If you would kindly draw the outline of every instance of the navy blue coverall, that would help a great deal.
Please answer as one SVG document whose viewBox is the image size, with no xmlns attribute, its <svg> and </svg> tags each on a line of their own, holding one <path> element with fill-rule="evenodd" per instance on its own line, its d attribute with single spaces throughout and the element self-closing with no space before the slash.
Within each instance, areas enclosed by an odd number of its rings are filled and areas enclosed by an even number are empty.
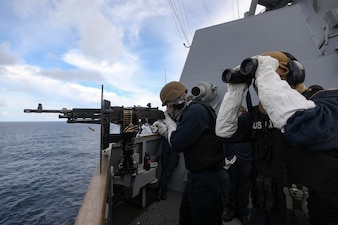
<svg viewBox="0 0 338 225">
<path fill-rule="evenodd" d="M 159 187 L 162 191 L 164 194 L 167 190 L 167 187 L 173 172 L 178 163 L 179 157 L 179 153 L 173 151 L 166 138 L 163 138 L 162 142 L 162 146 L 161 163 L 162 165 L 160 182 L 159 183 Z"/>
<path fill-rule="evenodd" d="M 227 187 L 228 185 L 228 178 L 225 171 L 222 167 L 221 169 L 204 169 L 196 171 L 189 171 L 187 181 L 183 195 L 180 210 L 180 225 L 222 225 L 222 216 Z M 192 146 L 206 133 L 212 129 L 214 129 L 214 121 L 207 108 L 201 104 L 190 104 L 184 111 L 175 131 L 171 135 L 170 141 L 173 149 L 177 152 L 184 152 Z M 208 148 L 200 154 L 201 159 L 205 159 L 203 153 L 207 154 Z"/>
<path fill-rule="evenodd" d="M 240 142 L 238 143 L 224 143 L 225 156 L 229 160 L 233 159 L 234 155 L 237 158 L 234 164 L 233 163 L 227 171 L 229 176 L 230 183 L 229 190 L 229 199 L 226 204 L 226 208 L 232 211 L 239 216 L 243 216 L 247 217 L 249 215 L 249 211 L 248 207 L 249 203 L 249 197 L 251 185 L 251 173 L 253 160 L 252 151 L 252 147 L 251 142 Z"/>
</svg>

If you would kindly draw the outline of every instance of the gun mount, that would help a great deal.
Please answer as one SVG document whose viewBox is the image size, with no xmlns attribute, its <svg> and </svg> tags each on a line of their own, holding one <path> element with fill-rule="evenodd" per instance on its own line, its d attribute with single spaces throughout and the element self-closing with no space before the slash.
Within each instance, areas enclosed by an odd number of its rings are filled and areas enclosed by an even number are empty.
<svg viewBox="0 0 338 225">
<path fill-rule="evenodd" d="M 60 110 L 47 110 L 43 109 L 42 104 L 39 102 L 37 109 L 24 109 L 24 113 L 59 113 L 59 119 L 67 119 L 67 123 L 78 123 L 101 124 L 100 157 L 101 159 L 103 149 L 108 148 L 110 143 L 119 143 L 123 151 L 118 167 L 120 173 L 134 173 L 137 169 L 138 164 L 134 161 L 133 156 L 135 148 L 135 136 L 142 131 L 142 124 L 147 123 L 151 124 L 159 119 L 164 119 L 164 112 L 156 108 L 152 108 L 150 103 L 145 107 L 135 106 L 131 107 L 115 106 L 111 106 L 110 101 L 104 100 L 101 96 L 101 108 L 78 108 L 68 109 L 64 108 Z M 120 133 L 110 133 L 110 127 L 111 123 L 120 125 Z"/>
</svg>

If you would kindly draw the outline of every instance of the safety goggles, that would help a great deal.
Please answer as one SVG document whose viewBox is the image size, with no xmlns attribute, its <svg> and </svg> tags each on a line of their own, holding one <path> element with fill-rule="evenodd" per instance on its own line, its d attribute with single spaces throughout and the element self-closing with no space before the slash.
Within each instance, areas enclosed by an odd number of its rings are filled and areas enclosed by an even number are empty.
<svg viewBox="0 0 338 225">
<path fill-rule="evenodd" d="M 169 107 L 173 107 L 174 109 L 178 110 L 182 109 L 185 105 L 186 99 L 184 98 L 179 98 L 175 100 L 168 104 Z"/>
</svg>

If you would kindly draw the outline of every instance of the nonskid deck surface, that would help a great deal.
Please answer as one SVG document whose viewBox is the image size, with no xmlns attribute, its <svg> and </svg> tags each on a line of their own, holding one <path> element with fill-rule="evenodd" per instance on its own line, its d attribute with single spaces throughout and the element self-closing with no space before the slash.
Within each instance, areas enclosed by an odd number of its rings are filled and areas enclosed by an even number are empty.
<svg viewBox="0 0 338 225">
<path fill-rule="evenodd" d="M 180 202 L 181 202 L 182 193 L 174 191 L 168 191 L 166 200 L 157 201 L 156 196 L 156 189 L 151 188 L 147 188 L 146 201 L 146 207 L 142 209 L 142 200 L 140 196 L 130 200 L 125 203 L 119 203 L 117 207 L 113 210 L 112 221 L 112 225 L 173 225 L 178 224 Z"/>
<path fill-rule="evenodd" d="M 147 189 L 147 206 L 144 208 L 142 208 L 140 202 L 141 202 L 141 198 L 136 198 L 127 204 L 123 204 L 116 209 L 113 214 L 113 225 L 178 225 L 179 213 L 179 209 L 181 201 L 182 193 L 174 191 L 168 191 L 167 196 L 169 197 L 165 200 L 157 201 L 156 198 L 156 193 L 154 189 Z M 241 222 L 236 218 L 228 223 L 223 222 L 224 225 L 241 225 Z"/>
<path fill-rule="evenodd" d="M 169 191 L 167 194 L 168 199 L 159 201 L 155 201 L 150 205 L 146 208 L 144 210 L 139 216 L 132 221 L 129 225 L 139 225 L 137 224 L 144 225 L 173 225 L 178 224 L 179 213 L 179 209 L 181 200 L 182 193 L 173 191 Z"/>
</svg>

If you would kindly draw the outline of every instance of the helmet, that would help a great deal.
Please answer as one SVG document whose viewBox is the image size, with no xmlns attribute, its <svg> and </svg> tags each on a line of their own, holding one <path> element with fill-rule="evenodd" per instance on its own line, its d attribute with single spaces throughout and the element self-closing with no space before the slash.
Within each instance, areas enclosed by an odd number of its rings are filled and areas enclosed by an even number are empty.
<svg viewBox="0 0 338 225">
<path fill-rule="evenodd" d="M 179 97 L 184 93 L 188 91 L 187 90 L 185 86 L 179 82 L 175 81 L 173 81 L 168 83 L 161 89 L 160 96 L 162 102 L 162 106 L 166 105 L 167 102 L 173 101 Z"/>
<path fill-rule="evenodd" d="M 270 56 L 278 60 L 279 62 L 279 66 L 284 69 L 285 69 L 286 72 L 282 74 L 279 74 L 281 78 L 282 79 L 287 81 L 290 85 L 294 87 L 304 82 L 305 78 L 305 70 L 302 64 L 291 54 L 287 52 L 273 51 L 275 52 L 268 52 L 261 54 L 266 56 Z"/>
<path fill-rule="evenodd" d="M 289 72 L 288 66 L 287 66 L 290 60 L 287 56 L 287 55 L 282 52 L 278 51 L 271 51 L 273 52 L 268 52 L 261 54 L 264 56 L 270 56 L 278 60 L 279 62 L 279 66 L 285 70 L 286 71 L 285 74 L 280 74 L 281 78 L 284 80 L 286 80 L 286 74 L 290 73 Z"/>
</svg>

